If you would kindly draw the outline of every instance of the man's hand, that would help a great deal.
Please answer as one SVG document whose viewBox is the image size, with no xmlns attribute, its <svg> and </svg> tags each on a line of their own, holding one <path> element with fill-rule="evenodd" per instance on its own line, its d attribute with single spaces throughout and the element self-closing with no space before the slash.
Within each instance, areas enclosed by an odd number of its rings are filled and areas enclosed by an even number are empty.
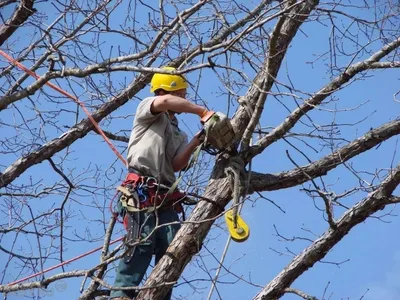
<svg viewBox="0 0 400 300">
<path fill-rule="evenodd" d="M 198 144 L 199 145 L 204 142 L 205 138 L 205 129 L 202 129 L 202 130 L 196 133 L 194 137 L 197 140 Z"/>
<path fill-rule="evenodd" d="M 172 161 L 172 166 L 175 172 L 179 171 L 185 168 L 186 168 L 192 154 L 195 150 L 202 142 L 202 139 L 203 141 L 205 136 L 205 132 L 206 131 L 202 130 L 197 133 L 196 134 L 181 152 L 174 157 Z"/>
</svg>

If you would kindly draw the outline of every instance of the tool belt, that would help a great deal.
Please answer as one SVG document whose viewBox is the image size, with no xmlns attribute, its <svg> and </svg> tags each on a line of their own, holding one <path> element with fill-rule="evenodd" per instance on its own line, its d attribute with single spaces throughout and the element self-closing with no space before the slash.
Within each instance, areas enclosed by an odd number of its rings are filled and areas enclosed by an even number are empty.
<svg viewBox="0 0 400 300">
<path fill-rule="evenodd" d="M 141 232 L 142 222 L 144 221 L 142 213 L 155 211 L 157 209 L 162 210 L 172 208 L 178 213 L 182 213 L 184 219 L 184 211 L 182 205 L 182 201 L 187 197 L 186 193 L 175 191 L 171 192 L 169 188 L 157 184 L 157 180 L 151 177 L 141 176 L 135 173 L 128 173 L 128 174 L 125 180 L 117 189 L 121 194 L 119 201 L 119 206 L 123 208 L 121 212 L 124 226 L 127 231 L 126 240 L 129 250 L 127 254 L 124 258 L 124 263 L 129 263 L 132 258 L 136 248 L 136 246 L 128 246 L 141 241 Z"/>
<path fill-rule="evenodd" d="M 133 212 L 146 211 L 150 212 L 156 209 L 162 209 L 173 208 L 178 213 L 182 213 L 183 209 L 181 201 L 187 196 L 185 193 L 178 191 L 169 192 L 169 189 L 158 185 L 156 179 L 152 177 L 141 176 L 130 172 L 124 182 L 116 189 L 122 193 L 120 200 L 121 205 L 129 212 Z"/>
</svg>

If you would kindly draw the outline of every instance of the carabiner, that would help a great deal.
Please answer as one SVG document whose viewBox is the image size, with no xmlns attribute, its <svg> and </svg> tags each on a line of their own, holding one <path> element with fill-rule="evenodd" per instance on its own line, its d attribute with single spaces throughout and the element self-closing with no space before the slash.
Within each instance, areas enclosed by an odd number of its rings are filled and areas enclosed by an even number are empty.
<svg viewBox="0 0 400 300">
<path fill-rule="evenodd" d="M 147 197 L 146 193 L 143 189 L 143 184 L 141 184 L 141 186 L 137 188 L 137 192 L 140 204 L 141 203 L 143 203 L 147 201 Z"/>
<path fill-rule="evenodd" d="M 146 182 L 147 188 L 151 188 L 150 189 L 155 187 L 157 184 L 157 179 L 154 177 L 147 177 Z"/>
</svg>

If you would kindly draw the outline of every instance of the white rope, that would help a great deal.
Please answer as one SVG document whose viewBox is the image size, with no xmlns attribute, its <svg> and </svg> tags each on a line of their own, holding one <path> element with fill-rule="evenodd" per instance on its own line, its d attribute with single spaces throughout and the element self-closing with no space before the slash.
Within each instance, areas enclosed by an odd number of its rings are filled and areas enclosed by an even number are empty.
<svg viewBox="0 0 400 300">
<path fill-rule="evenodd" d="M 233 174 L 233 195 L 232 212 L 233 220 L 235 228 L 237 227 L 237 216 L 241 211 L 243 207 L 244 201 L 240 202 L 240 197 L 243 193 L 244 188 L 241 179 L 241 175 L 244 175 L 244 164 L 243 160 L 239 157 L 232 157 L 228 166 L 225 170 L 225 174 L 229 177 L 229 173 Z M 214 290 L 225 258 L 231 241 L 231 237 L 229 235 L 219 262 L 219 265 L 214 276 L 210 290 L 208 295 L 207 300 L 210 300 L 212 296 Z M 245 191 L 247 195 L 247 193 L 249 180 L 247 180 L 245 185 L 246 185 Z M 251 161 L 249 166 L 251 169 Z M 243 195 L 243 201 L 245 196 Z"/>
<path fill-rule="evenodd" d="M 229 166 L 225 169 L 225 173 L 228 177 L 230 172 L 234 175 L 233 197 L 232 212 L 234 217 L 233 219 L 235 227 L 237 226 L 237 220 L 236 216 L 240 213 L 243 207 L 244 201 L 240 202 L 240 196 L 243 192 L 243 187 L 241 183 L 240 177 L 240 173 L 245 176 L 244 171 L 244 164 L 243 160 L 238 157 L 232 157 Z M 214 276 L 210 290 L 208 295 L 207 300 L 210 300 L 212 296 L 214 290 L 225 258 L 231 241 L 231 237 L 229 235 L 219 262 L 219 265 Z M 253 113 L 253 109 L 249 105 L 241 96 L 238 100 L 239 104 L 245 107 L 246 111 L 251 119 Z M 249 165 L 249 170 L 246 182 L 245 183 L 245 190 L 243 196 L 243 201 L 247 194 L 250 182 L 251 166 L 251 159 Z M 250 139 L 250 145 L 252 145 L 252 139 Z"/>
</svg>

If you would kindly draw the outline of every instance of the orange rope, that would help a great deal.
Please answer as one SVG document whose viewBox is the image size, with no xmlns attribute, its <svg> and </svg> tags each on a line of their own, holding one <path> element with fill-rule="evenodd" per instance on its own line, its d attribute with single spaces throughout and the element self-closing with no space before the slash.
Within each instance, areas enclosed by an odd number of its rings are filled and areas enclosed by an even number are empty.
<svg viewBox="0 0 400 300">
<path fill-rule="evenodd" d="M 63 90 L 59 87 L 55 85 L 50 82 L 46 82 L 45 84 L 67 97 L 70 98 L 79 105 L 80 105 L 97 131 L 103 138 L 120 160 L 127 166 L 127 162 L 124 158 L 115 147 L 104 133 L 98 124 L 94 119 L 83 103 L 76 97 Z M 16 60 L 4 52 L 5 51 L 0 50 L 0 54 L 5 58 L 11 63 L 18 67 L 25 72 L 35 78 L 37 79 L 41 78 L 36 73 L 27 68 Z"/>
<path fill-rule="evenodd" d="M 56 265 L 37 273 L 31 275 L 13 282 L 7 284 L 8 286 L 17 284 L 27 280 L 55 269 L 62 266 L 70 263 L 79 259 L 95 252 L 103 248 L 103 246 L 101 246 L 99 247 L 94 249 L 80 255 L 68 260 Z M 117 242 L 122 240 L 125 237 L 121 237 L 113 241 L 111 241 L 109 245 L 111 245 Z"/>
</svg>

